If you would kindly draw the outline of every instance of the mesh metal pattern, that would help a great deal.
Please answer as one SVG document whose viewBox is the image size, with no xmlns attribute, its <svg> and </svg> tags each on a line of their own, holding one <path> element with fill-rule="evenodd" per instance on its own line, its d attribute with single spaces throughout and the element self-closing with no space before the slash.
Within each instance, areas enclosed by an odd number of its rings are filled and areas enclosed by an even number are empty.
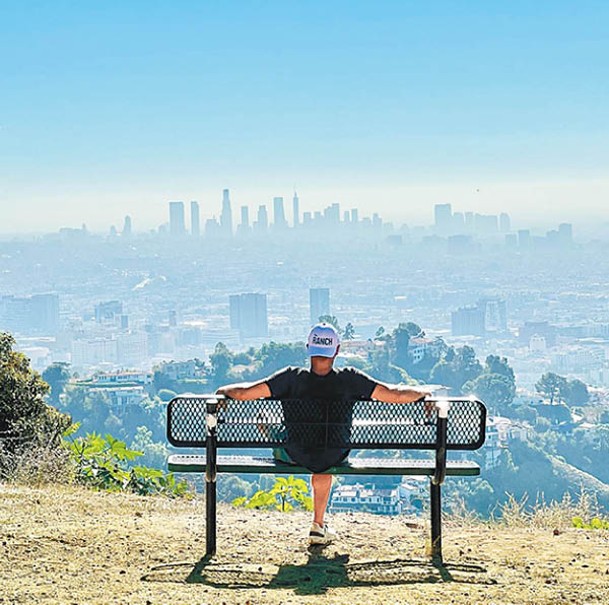
<svg viewBox="0 0 609 605">
<path fill-rule="evenodd" d="M 218 423 L 217 438 L 219 447 L 280 447 L 290 443 L 306 444 L 314 447 L 360 449 L 436 449 L 437 411 L 429 409 L 429 401 L 398 405 L 374 401 L 268 400 L 225 400 L 219 405 L 217 413 Z M 167 437 L 169 442 L 176 447 L 206 447 L 206 397 L 175 397 L 168 405 Z M 486 408 L 481 401 L 473 399 L 449 399 L 447 450 L 475 450 L 483 445 L 485 437 Z"/>
</svg>

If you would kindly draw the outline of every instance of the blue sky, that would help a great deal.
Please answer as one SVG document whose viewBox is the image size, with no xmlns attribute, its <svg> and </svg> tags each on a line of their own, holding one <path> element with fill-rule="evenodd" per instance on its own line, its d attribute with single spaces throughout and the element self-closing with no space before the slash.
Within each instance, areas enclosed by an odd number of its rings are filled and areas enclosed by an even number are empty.
<svg viewBox="0 0 609 605">
<path fill-rule="evenodd" d="M 458 208 L 492 212 L 504 208 L 520 222 L 540 221 L 550 212 L 561 221 L 600 218 L 609 195 L 609 29 L 609 3 L 548 1 L 358 2 L 153 2 L 56 2 L 0 2 L 0 231 L 52 230 L 65 224 L 106 228 L 131 213 L 137 228 L 152 227 L 165 220 L 168 199 L 200 199 L 205 216 L 218 212 L 222 187 L 230 187 L 235 205 L 257 205 L 298 188 L 305 210 L 337 201 L 408 222 L 431 222 L 433 203 L 450 201 Z"/>
</svg>

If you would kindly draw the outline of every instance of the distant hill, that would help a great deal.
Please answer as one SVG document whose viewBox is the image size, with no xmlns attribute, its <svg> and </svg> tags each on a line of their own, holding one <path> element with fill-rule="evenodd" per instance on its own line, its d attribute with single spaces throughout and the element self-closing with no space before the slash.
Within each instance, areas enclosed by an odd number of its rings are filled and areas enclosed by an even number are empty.
<svg viewBox="0 0 609 605">
<path fill-rule="evenodd" d="M 555 456 L 550 455 L 530 443 L 514 442 L 503 452 L 500 465 L 492 469 L 482 471 L 481 477 L 478 481 L 487 482 L 493 488 L 477 506 L 480 512 L 484 514 L 492 510 L 497 501 L 504 501 L 509 493 L 520 501 L 528 494 L 528 503 L 532 505 L 541 497 L 546 502 L 561 501 L 566 492 L 575 498 L 584 490 L 591 495 L 595 494 L 602 509 L 609 512 L 609 486 L 592 475 L 577 468 Z"/>
<path fill-rule="evenodd" d="M 554 476 L 566 484 L 570 492 L 577 491 L 582 488 L 588 493 L 595 496 L 600 504 L 605 510 L 609 510 L 609 486 L 594 476 L 571 465 L 554 456 L 547 456 L 552 464 L 554 471 Z"/>
</svg>

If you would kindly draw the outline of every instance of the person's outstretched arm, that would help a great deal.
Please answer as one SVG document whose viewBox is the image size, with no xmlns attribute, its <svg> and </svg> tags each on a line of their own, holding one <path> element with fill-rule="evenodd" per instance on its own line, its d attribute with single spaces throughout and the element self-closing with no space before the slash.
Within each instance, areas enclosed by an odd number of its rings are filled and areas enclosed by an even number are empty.
<svg viewBox="0 0 609 605">
<path fill-rule="evenodd" d="M 412 403 L 423 399 L 431 394 L 429 390 L 419 387 L 396 385 L 390 385 L 382 383 L 378 383 L 371 395 L 372 399 L 388 403 L 395 403 L 399 404 Z"/>
<path fill-rule="evenodd" d="M 256 382 L 248 383 L 237 383 L 224 386 L 217 389 L 216 394 L 223 395 L 229 399 L 238 400 L 246 400 L 266 398 L 271 397 L 271 391 L 265 379 Z"/>
</svg>

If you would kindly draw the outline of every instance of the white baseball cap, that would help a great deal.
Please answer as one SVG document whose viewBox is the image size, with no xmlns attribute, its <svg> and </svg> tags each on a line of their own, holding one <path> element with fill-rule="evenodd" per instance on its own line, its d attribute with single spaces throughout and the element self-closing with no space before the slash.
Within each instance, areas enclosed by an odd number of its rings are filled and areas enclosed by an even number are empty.
<svg viewBox="0 0 609 605">
<path fill-rule="evenodd" d="M 310 357 L 315 356 L 329 357 L 330 358 L 336 355 L 340 343 L 340 339 L 337 330 L 330 324 L 325 322 L 315 325 L 310 331 L 307 344 L 308 354 Z"/>
</svg>

